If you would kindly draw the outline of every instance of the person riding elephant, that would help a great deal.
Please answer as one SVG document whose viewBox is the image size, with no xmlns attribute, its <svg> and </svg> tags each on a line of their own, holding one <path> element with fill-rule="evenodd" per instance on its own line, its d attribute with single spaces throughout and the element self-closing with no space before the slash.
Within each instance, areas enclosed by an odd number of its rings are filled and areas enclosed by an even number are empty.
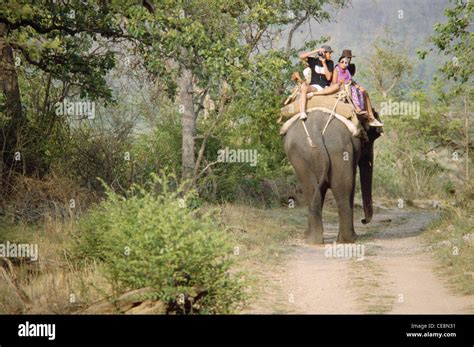
<svg viewBox="0 0 474 347">
<path fill-rule="evenodd" d="M 354 104 L 357 113 L 367 118 L 369 126 L 376 127 L 380 127 L 384 125 L 375 118 L 371 107 L 367 107 L 368 101 L 367 103 L 368 96 L 366 92 L 352 77 L 353 76 L 350 71 L 349 66 L 352 65 L 352 70 L 355 74 L 355 65 L 349 63 L 352 55 L 350 50 L 344 50 L 340 58 L 333 74 L 333 84 L 339 85 L 342 84 L 350 84 L 351 98 Z"/>
<path fill-rule="evenodd" d="M 300 108 L 300 119 L 307 119 L 306 108 L 307 93 L 320 91 L 330 86 L 332 78 L 332 74 L 334 69 L 334 63 L 331 59 L 331 55 L 332 51 L 331 47 L 327 45 L 323 45 L 319 49 L 309 52 L 301 53 L 299 56 L 301 60 L 308 64 L 311 70 L 311 81 L 309 85 L 305 82 L 301 85 Z M 316 53 L 317 58 L 313 57 Z"/>
<path fill-rule="evenodd" d="M 355 64 L 351 64 L 351 59 L 354 57 L 349 49 L 343 50 L 333 74 L 332 84 L 351 83 L 351 97 L 358 113 L 366 117 L 368 121 L 368 125 L 374 127 L 381 127 L 384 125 L 374 117 L 374 113 L 367 91 L 353 79 L 356 69 Z"/>
</svg>

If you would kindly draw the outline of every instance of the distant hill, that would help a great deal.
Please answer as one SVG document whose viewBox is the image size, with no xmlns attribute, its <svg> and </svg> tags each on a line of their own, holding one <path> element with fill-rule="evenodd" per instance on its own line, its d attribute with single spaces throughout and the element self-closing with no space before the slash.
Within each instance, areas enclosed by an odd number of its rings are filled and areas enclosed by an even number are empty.
<svg viewBox="0 0 474 347">
<path fill-rule="evenodd" d="M 416 55 L 417 49 L 429 47 L 428 38 L 433 32 L 433 25 L 438 22 L 445 22 L 444 9 L 450 5 L 449 0 L 353 0 L 348 7 L 332 15 L 333 22 L 320 24 L 315 22 L 301 27 L 295 36 L 293 46 L 296 47 L 301 46 L 304 40 L 316 39 L 324 35 L 332 36 L 329 42 L 335 52 L 332 56 L 334 60 L 338 59 L 340 52 L 345 48 L 350 48 L 355 56 L 354 63 L 359 64 L 364 63 L 364 57 L 370 55 L 373 42 L 379 37 L 384 37 L 387 29 L 396 42 L 401 42 L 415 68 L 413 76 L 426 82 L 431 81 L 432 75 L 437 69 L 438 65 L 447 58 L 438 55 L 437 53 L 429 55 L 424 61 L 420 61 Z M 403 18 L 398 17 L 402 12 Z"/>
</svg>

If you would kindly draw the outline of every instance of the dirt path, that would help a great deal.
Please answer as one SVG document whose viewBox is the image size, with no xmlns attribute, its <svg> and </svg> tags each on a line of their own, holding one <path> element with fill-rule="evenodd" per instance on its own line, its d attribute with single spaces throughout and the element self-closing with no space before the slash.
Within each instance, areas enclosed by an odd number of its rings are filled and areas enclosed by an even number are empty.
<svg viewBox="0 0 474 347">
<path fill-rule="evenodd" d="M 376 214 L 372 223 L 367 226 L 357 223 L 356 229 L 361 238 L 360 245 L 364 246 L 364 256 L 337 257 L 337 254 L 328 254 L 326 245 L 318 246 L 306 245 L 302 239 L 292 239 L 288 245 L 288 256 L 280 267 L 266 274 L 268 282 L 265 302 L 260 301 L 251 311 L 255 313 L 426 313 L 474 313 L 474 296 L 458 296 L 449 291 L 443 281 L 433 273 L 434 263 L 429 250 L 424 246 L 420 235 L 429 222 L 438 216 L 435 211 L 413 211 L 397 209 L 383 209 Z M 332 245 L 337 235 L 337 225 L 325 224 L 325 243 Z"/>
</svg>

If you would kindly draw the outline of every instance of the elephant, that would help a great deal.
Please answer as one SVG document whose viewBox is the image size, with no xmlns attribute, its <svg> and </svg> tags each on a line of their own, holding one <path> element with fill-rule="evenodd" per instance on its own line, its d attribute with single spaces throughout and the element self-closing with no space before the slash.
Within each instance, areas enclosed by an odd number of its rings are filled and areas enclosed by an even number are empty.
<svg viewBox="0 0 474 347">
<path fill-rule="evenodd" d="M 315 147 L 310 146 L 305 130 L 300 120 L 293 123 L 287 131 L 283 139 L 285 152 L 295 171 L 298 180 L 308 205 L 308 228 L 306 232 L 306 241 L 311 244 L 324 244 L 323 233 L 322 210 L 327 190 L 331 189 L 337 205 L 339 220 L 339 231 L 336 242 L 345 243 L 353 243 L 357 238 L 354 228 L 353 216 L 356 168 L 359 167 L 363 207 L 365 218 L 361 219 L 364 225 L 371 221 L 373 213 L 372 192 L 373 160 L 373 149 L 374 142 L 381 134 L 381 128 L 368 128 L 367 133 L 368 141 L 363 141 L 358 137 L 353 136 L 346 126 L 336 118 L 332 118 L 323 136 L 322 132 L 331 114 L 318 110 L 314 110 L 308 114 L 305 124 Z"/>
</svg>

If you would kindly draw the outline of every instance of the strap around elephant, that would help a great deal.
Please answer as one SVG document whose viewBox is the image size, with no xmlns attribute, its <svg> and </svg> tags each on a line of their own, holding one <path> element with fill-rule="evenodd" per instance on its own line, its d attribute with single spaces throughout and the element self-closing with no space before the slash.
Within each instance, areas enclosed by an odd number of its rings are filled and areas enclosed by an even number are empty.
<svg viewBox="0 0 474 347">
<path fill-rule="evenodd" d="M 323 129 L 322 134 L 323 136 L 325 132 L 329 124 L 329 123 L 332 119 L 334 117 L 336 108 L 339 101 L 347 97 L 348 95 L 346 91 L 342 91 L 337 94 L 337 99 L 331 112 L 330 116 L 327 121 L 324 128 Z"/>
</svg>

